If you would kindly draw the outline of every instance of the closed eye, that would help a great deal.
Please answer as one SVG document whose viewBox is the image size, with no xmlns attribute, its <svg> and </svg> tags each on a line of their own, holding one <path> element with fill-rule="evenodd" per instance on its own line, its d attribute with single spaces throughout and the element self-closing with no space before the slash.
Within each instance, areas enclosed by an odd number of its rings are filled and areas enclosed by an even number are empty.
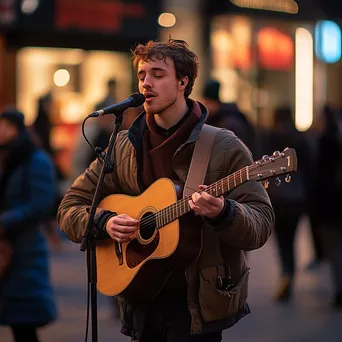
<svg viewBox="0 0 342 342">
<path fill-rule="evenodd" d="M 146 75 L 147 74 L 143 71 L 141 70 L 139 71 L 137 76 L 138 76 L 139 81 L 143 81 Z"/>
</svg>

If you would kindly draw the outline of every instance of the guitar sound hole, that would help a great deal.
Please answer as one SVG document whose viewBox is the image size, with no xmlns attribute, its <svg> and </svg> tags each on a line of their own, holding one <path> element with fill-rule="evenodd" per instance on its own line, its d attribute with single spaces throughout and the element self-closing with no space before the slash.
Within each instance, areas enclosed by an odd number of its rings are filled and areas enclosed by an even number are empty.
<svg viewBox="0 0 342 342">
<path fill-rule="evenodd" d="M 140 221 L 140 234 L 142 238 L 142 239 L 147 240 L 152 237 L 156 229 L 156 225 L 155 214 L 151 212 L 148 212 L 143 215 Z"/>
</svg>

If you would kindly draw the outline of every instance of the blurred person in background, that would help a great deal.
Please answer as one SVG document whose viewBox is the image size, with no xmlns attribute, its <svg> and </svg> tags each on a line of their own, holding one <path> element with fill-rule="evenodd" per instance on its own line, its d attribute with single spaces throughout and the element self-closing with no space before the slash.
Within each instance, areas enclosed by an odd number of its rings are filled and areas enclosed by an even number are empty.
<svg viewBox="0 0 342 342">
<path fill-rule="evenodd" d="M 321 214 L 317 211 L 317 207 L 316 203 L 317 197 L 315 193 L 316 186 L 315 183 L 317 180 L 317 165 L 319 138 L 322 131 L 322 119 L 319 114 L 315 118 L 315 120 L 310 128 L 305 132 L 312 151 L 312 160 L 309 178 L 308 212 L 307 212 L 312 240 L 313 253 L 312 258 L 304 267 L 305 270 L 313 272 L 313 271 L 317 270 L 325 259 L 324 249 L 323 245 L 322 236 L 320 230 L 319 215 Z"/>
<path fill-rule="evenodd" d="M 230 130 L 242 140 L 250 150 L 254 157 L 257 152 L 257 135 L 255 129 L 244 114 L 240 111 L 236 103 L 223 103 L 220 99 L 220 90 L 221 84 L 217 80 L 209 79 L 205 84 L 202 97 L 203 104 L 208 108 L 209 114 L 206 123 L 213 126 Z"/>
<path fill-rule="evenodd" d="M 339 200 L 342 196 L 342 141 L 338 115 L 331 107 L 327 106 L 323 110 L 321 118 L 321 131 L 318 140 L 318 145 L 316 171 L 316 176 L 312 184 L 312 200 L 313 210 L 316 214 L 316 219 L 320 228 L 321 237 L 323 240 L 325 254 L 330 264 L 334 288 L 334 297 L 333 304 L 342 309 L 342 226 L 341 205 Z"/>
<path fill-rule="evenodd" d="M 106 85 L 107 87 L 107 91 L 104 98 L 99 102 L 95 105 L 95 110 L 99 110 L 110 105 L 114 104 L 116 101 L 117 82 L 115 78 L 111 78 L 107 81 Z"/>
<path fill-rule="evenodd" d="M 24 114 L 14 109 L 8 109 L 0 114 L 0 153 L 1 157 L 0 182 L 0 237 L 12 251 L 12 256 L 7 267 L 0 280 L 0 324 L 11 327 L 15 342 L 38 342 L 37 329 L 45 326 L 55 320 L 56 316 L 55 302 L 49 274 L 49 256 L 47 244 L 40 230 L 40 225 L 50 213 L 55 201 L 55 170 L 53 162 L 47 153 L 36 146 L 24 123 Z"/>
<path fill-rule="evenodd" d="M 42 148 L 48 153 L 52 156 L 54 155 L 54 151 L 52 147 L 51 140 L 51 133 L 53 125 L 51 119 L 52 99 L 52 95 L 50 92 L 38 98 L 37 107 L 37 115 L 32 127 L 35 133 L 38 137 Z"/>
<path fill-rule="evenodd" d="M 116 116 L 112 115 L 107 115 L 105 116 L 101 116 L 95 119 L 94 122 L 97 126 L 96 133 L 92 142 L 95 147 L 100 147 L 102 151 L 108 146 L 109 138 L 113 130 L 113 122 Z M 107 81 L 107 92 L 104 98 L 100 102 L 96 104 L 94 110 L 96 111 L 113 104 L 117 102 L 116 92 L 117 86 L 117 82 L 115 78 L 112 78 Z M 87 167 L 96 157 L 96 153 L 92 150 L 90 150 L 88 158 L 86 162 Z"/>
<path fill-rule="evenodd" d="M 291 299 L 292 292 L 294 284 L 296 267 L 295 258 L 295 238 L 299 221 L 307 211 L 309 178 L 311 163 L 311 150 L 308 142 L 304 134 L 296 129 L 293 118 L 291 109 L 285 106 L 276 109 L 274 113 L 274 120 L 272 129 L 263 133 L 262 142 L 265 149 L 273 151 L 280 151 L 288 147 L 296 149 L 298 161 L 298 170 L 292 177 L 291 182 L 287 183 L 283 181 L 280 187 L 276 185 L 274 179 L 271 179 L 267 190 L 271 200 L 275 214 L 275 236 L 280 259 L 281 271 L 281 275 L 278 287 L 275 294 L 275 300 L 280 301 L 286 301 Z"/>
<path fill-rule="evenodd" d="M 141 283 L 141 305 L 134 304 L 124 297 L 120 298 L 122 333 L 141 342 L 189 342 L 222 342 L 222 331 L 231 327 L 250 312 L 247 301 L 248 276 L 249 272 L 243 251 L 257 249 L 264 245 L 268 239 L 274 222 L 274 214 L 267 194 L 261 183 L 251 181 L 231 191 L 226 197 L 215 197 L 206 192 L 199 193 L 196 189 L 188 203 L 191 211 L 179 221 L 192 232 L 192 241 L 197 235 L 201 251 L 196 261 L 188 263 L 184 259 L 172 272 L 154 298 L 145 301 L 144 290 L 146 283 Z M 100 195 L 100 199 L 115 193 L 138 196 L 160 178 L 166 177 L 184 185 L 195 143 L 198 139 L 208 113 L 207 109 L 200 103 L 189 98 L 198 72 L 198 58 L 188 47 L 186 41 L 169 39 L 166 43 L 151 41 L 144 45 L 138 44 L 133 51 L 133 61 L 139 81 L 139 91 L 145 95 L 144 112 L 134 121 L 129 130 L 119 132 L 113 154 L 117 164 L 116 171 L 106 175 Z M 62 229 L 72 241 L 80 243 L 88 217 L 87 209 L 91 203 L 102 164 L 96 159 L 85 172 L 77 178 L 64 197 L 58 211 L 58 217 Z M 241 141 L 230 131 L 222 129 L 216 136 L 206 179 L 209 184 L 252 163 L 251 153 Z M 139 229 L 139 221 L 123 213 L 117 214 L 99 207 L 94 222 L 99 239 L 112 239 L 119 243 L 128 242 Z M 192 251 L 191 245 L 187 244 L 185 248 Z M 206 189 L 200 184 L 197 190 Z M 166 267 L 163 263 L 160 272 Z"/>
<path fill-rule="evenodd" d="M 107 147 L 110 136 L 113 130 L 113 122 L 116 116 L 112 115 L 98 116 L 97 118 L 88 120 L 85 126 L 85 133 L 88 140 L 92 143 L 94 147 L 99 147 L 102 151 Z M 85 140 L 83 135 L 79 135 L 78 143 L 73 153 L 72 163 L 73 163 L 71 178 L 74 179 L 84 172 L 91 162 L 97 158 L 97 154 Z M 94 111 L 99 110 L 116 102 L 116 92 L 117 82 L 115 78 L 111 78 L 106 83 L 107 90 L 103 99 L 94 106 Z"/>
<path fill-rule="evenodd" d="M 109 142 L 110 135 L 112 134 L 114 127 L 115 115 L 104 115 L 86 122 L 85 131 L 87 139 L 92 143 L 94 147 L 99 147 L 102 151 L 106 148 Z M 70 178 L 74 179 L 77 177 L 89 166 L 92 161 L 96 159 L 97 155 L 85 140 L 81 134 L 76 148 L 73 154 L 73 171 Z M 107 92 L 103 100 L 97 103 L 94 108 L 94 111 L 99 110 L 105 107 L 116 103 L 116 95 L 117 83 L 116 79 L 112 78 L 107 81 Z M 128 129 L 132 123 L 142 111 L 142 107 L 136 108 L 128 108 L 124 113 L 122 125 L 120 126 L 120 130 Z"/>
<path fill-rule="evenodd" d="M 37 142 L 50 156 L 52 161 L 54 162 L 58 180 L 56 187 L 57 194 L 55 203 L 51 211 L 50 215 L 43 224 L 49 240 L 54 247 L 58 249 L 61 247 L 60 235 L 59 234 L 59 229 L 56 218 L 57 210 L 62 198 L 62 183 L 65 178 L 65 176 L 62 171 L 57 162 L 56 154 L 57 152 L 54 148 L 51 142 L 51 137 L 53 126 L 51 118 L 52 113 L 53 97 L 51 91 L 38 99 L 37 106 L 37 116 L 31 128 L 33 135 L 37 138 Z"/>
</svg>

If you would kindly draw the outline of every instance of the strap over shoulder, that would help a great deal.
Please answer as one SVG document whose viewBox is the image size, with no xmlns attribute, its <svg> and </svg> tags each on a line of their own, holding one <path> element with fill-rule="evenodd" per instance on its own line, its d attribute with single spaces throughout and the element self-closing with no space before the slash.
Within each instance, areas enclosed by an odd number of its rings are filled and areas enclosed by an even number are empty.
<svg viewBox="0 0 342 342">
<path fill-rule="evenodd" d="M 184 187 L 183 198 L 189 196 L 196 191 L 199 185 L 203 184 L 207 170 L 215 138 L 217 134 L 221 129 L 210 125 L 204 124 L 201 131 L 199 138 L 196 142 L 191 161 L 186 181 Z"/>
</svg>

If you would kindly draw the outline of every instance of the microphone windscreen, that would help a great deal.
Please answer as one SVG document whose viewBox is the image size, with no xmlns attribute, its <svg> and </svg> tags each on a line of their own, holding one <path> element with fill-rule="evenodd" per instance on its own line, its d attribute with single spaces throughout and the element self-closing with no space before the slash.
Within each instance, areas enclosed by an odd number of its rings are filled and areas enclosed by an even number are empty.
<svg viewBox="0 0 342 342">
<path fill-rule="evenodd" d="M 145 96 L 141 93 L 137 93 L 139 92 L 132 94 L 130 97 L 132 101 L 132 107 L 138 107 L 144 103 L 145 101 Z"/>
</svg>

